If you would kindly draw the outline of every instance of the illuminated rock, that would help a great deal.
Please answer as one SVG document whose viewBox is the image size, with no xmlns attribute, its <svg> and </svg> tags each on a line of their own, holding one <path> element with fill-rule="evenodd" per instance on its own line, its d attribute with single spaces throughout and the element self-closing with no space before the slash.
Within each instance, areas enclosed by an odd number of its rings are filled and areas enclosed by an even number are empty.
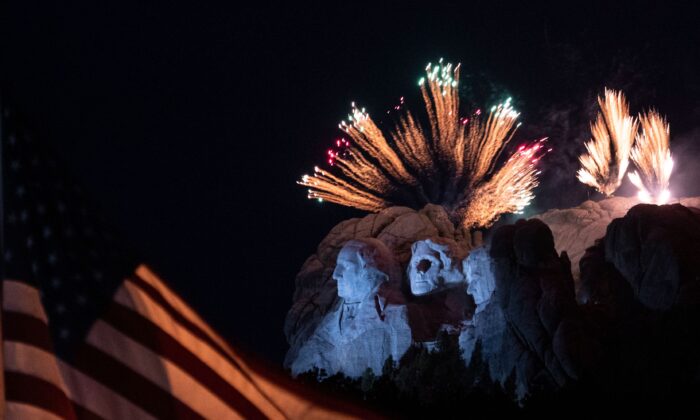
<svg viewBox="0 0 700 420">
<path fill-rule="evenodd" d="M 495 289 L 495 282 L 493 269 L 493 262 L 488 253 L 488 250 L 483 246 L 471 251 L 469 255 L 463 262 L 463 271 L 466 277 L 467 285 L 467 292 L 473 299 L 476 306 L 477 313 L 484 308 L 490 299 Z"/>
<path fill-rule="evenodd" d="M 640 203 L 636 197 L 611 197 L 598 201 L 589 200 L 576 207 L 565 209 L 553 209 L 533 217 L 541 220 L 549 226 L 553 234 L 556 250 L 560 253 L 566 251 L 572 263 L 572 272 L 578 291 L 578 281 L 580 277 L 580 269 L 579 264 L 588 247 L 594 246 L 596 240 L 605 236 L 607 227 L 614 219 L 623 217 L 634 206 Z M 681 204 L 687 207 L 700 207 L 700 197 L 691 197 L 676 200 Z"/>
<path fill-rule="evenodd" d="M 539 220 L 521 221 L 513 225 L 502 226 L 493 233 L 489 254 L 491 265 L 487 262 L 483 251 L 476 251 L 474 257 L 466 263 L 468 281 L 479 293 L 477 310 L 469 328 L 462 332 L 459 341 L 467 365 L 478 362 L 488 365 L 489 380 L 503 384 L 510 380 L 514 381 L 516 399 L 521 399 L 535 390 L 556 390 L 578 378 L 581 370 L 593 364 L 598 353 L 595 342 L 586 333 L 580 312 L 575 301 L 569 261 L 565 254 L 558 257 L 554 249 L 551 231 Z M 478 345 L 480 361 L 473 360 Z M 493 275 L 493 293 L 489 293 L 490 288 Z"/>
<path fill-rule="evenodd" d="M 332 275 L 335 269 L 337 256 L 342 246 L 347 242 L 354 239 L 376 238 L 386 244 L 402 268 L 406 268 L 411 257 L 411 247 L 416 241 L 431 239 L 437 241 L 444 239 L 453 241 L 465 254 L 471 247 L 481 244 L 481 236 L 478 231 L 474 233 L 474 245 L 469 231 L 460 227 L 455 229 L 442 206 L 428 205 L 419 211 L 404 207 L 392 207 L 364 217 L 347 220 L 336 225 L 320 243 L 315 254 L 311 255 L 303 265 L 296 277 L 293 303 L 285 319 L 284 332 L 291 348 L 299 348 L 314 332 L 325 315 L 334 309 L 339 300 L 337 284 Z"/>
<path fill-rule="evenodd" d="M 414 342 L 432 348 L 442 331 L 457 335 L 464 327 L 465 321 L 470 318 L 474 310 L 473 300 L 465 293 L 466 285 L 461 263 L 467 250 L 449 238 L 438 238 L 416 241 L 411 247 L 412 253 L 407 269 L 408 283 L 412 297 L 408 303 L 409 321 Z"/>
<path fill-rule="evenodd" d="M 400 283 L 400 269 L 393 256 L 383 243 L 375 239 L 365 239 L 363 240 L 352 240 L 347 242 L 338 255 L 333 277 L 337 281 L 338 295 L 343 301 L 345 305 L 358 304 L 370 298 L 370 294 L 375 294 L 382 283 L 390 281 L 397 285 Z"/>
<path fill-rule="evenodd" d="M 407 310 L 400 291 L 401 273 L 398 265 L 389 249 L 381 242 L 375 239 L 350 240 L 341 250 L 333 275 L 337 282 L 339 299 L 332 310 L 325 315 L 308 339 L 291 348 L 285 361 L 294 375 L 314 369 L 323 370 L 330 375 L 340 372 L 350 377 L 360 377 L 368 367 L 378 374 L 389 356 L 398 361 L 411 344 L 411 331 L 408 325 Z"/>
<path fill-rule="evenodd" d="M 412 346 L 432 349 L 441 331 L 457 335 L 462 354 L 476 385 L 498 383 L 519 400 L 575 384 L 615 395 L 617 391 L 663 392 L 671 379 L 680 385 L 697 385 L 698 347 L 700 336 L 700 210 L 678 206 L 633 206 L 636 200 L 616 197 L 596 202 L 589 201 L 574 209 L 550 211 L 533 219 L 499 227 L 487 233 L 488 245 L 482 246 L 480 236 L 453 227 L 440 206 L 428 206 L 420 211 L 397 207 L 339 224 L 332 230 L 299 272 L 294 300 L 284 328 L 291 346 L 285 362 L 295 375 L 315 368 L 358 378 L 369 367 L 378 374 L 388 356 L 411 364 Z M 580 278 L 575 295 L 569 252 L 580 254 Z M 686 205 L 700 206 L 700 198 L 680 200 Z"/>
<path fill-rule="evenodd" d="M 565 209 L 554 209 L 533 217 L 546 223 L 552 232 L 556 249 L 559 253 L 566 251 L 572 263 L 572 273 L 576 282 L 579 277 L 579 263 L 587 248 L 594 245 L 595 240 L 602 238 L 605 234 L 608 224 L 614 219 L 624 216 L 631 207 L 638 203 L 637 198 L 625 197 L 611 197 L 597 202 L 589 200 L 576 207 Z"/>
<path fill-rule="evenodd" d="M 464 257 L 464 250 L 461 250 L 455 242 L 450 240 L 428 239 L 416 242 L 411 246 L 412 255 L 408 265 L 408 276 L 410 284 L 411 293 L 416 296 L 420 296 L 438 292 L 448 288 L 463 286 L 465 282 L 465 277 L 461 270 L 461 261 Z"/>
</svg>

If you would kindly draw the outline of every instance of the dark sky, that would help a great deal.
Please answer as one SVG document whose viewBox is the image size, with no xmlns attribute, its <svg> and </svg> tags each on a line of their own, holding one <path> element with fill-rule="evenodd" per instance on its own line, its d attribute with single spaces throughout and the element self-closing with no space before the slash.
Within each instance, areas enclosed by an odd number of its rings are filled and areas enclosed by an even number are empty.
<svg viewBox="0 0 700 420">
<path fill-rule="evenodd" d="M 287 347 L 282 332 L 283 318 L 291 303 L 295 274 L 333 224 L 360 212 L 305 200 L 305 191 L 293 182 L 321 161 L 353 99 L 378 116 L 405 95 L 410 109 L 421 111 L 416 83 L 426 63 L 441 58 L 463 64 L 465 100 L 484 107 L 512 95 L 524 124 L 516 140 L 549 136 L 554 150 L 543 163 L 543 182 L 531 211 L 580 203 L 590 193 L 575 181 L 576 159 L 595 111 L 593 98 L 606 86 L 625 89 L 636 113 L 653 105 L 670 118 L 673 148 L 678 164 L 677 189 L 683 188 L 681 195 L 699 194 L 697 163 L 700 109 L 698 15 L 690 10 L 668 10 L 666 1 L 650 6 L 560 2 L 558 10 L 523 2 L 513 7 L 504 2 L 459 2 L 416 8 L 362 6 L 354 2 L 339 3 L 340 7 L 309 5 L 263 5 L 251 9 L 229 2 L 215 6 L 201 2 L 178 2 L 156 5 L 122 2 L 78 2 L 49 6 L 39 1 L 2 2 L 0 19 L 1 77 L 4 92 L 41 140 L 50 145 L 140 252 L 210 323 L 231 341 L 279 364 Z"/>
</svg>

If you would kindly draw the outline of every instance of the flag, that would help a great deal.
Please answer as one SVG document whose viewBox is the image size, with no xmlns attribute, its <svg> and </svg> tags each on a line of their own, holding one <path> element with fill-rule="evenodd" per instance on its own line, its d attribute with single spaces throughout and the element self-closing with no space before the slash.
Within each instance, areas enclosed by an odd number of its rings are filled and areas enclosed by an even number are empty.
<svg viewBox="0 0 700 420">
<path fill-rule="evenodd" d="M 252 361 L 228 344 L 149 267 L 134 256 L 98 213 L 84 192 L 68 179 L 58 163 L 24 132 L 17 118 L 5 109 L 0 109 L 2 192 L 2 301 L 1 322 L 2 408 L 6 419 L 142 419 L 209 418 L 213 419 L 342 418 L 372 417 L 372 415 L 342 402 L 319 397 L 281 374 Z"/>
</svg>

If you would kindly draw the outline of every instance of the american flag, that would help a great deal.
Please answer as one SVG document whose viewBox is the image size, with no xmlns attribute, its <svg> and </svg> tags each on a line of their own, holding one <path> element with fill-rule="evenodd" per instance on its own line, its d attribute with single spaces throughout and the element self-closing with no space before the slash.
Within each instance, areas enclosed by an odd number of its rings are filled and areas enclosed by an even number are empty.
<svg viewBox="0 0 700 420">
<path fill-rule="evenodd" d="M 2 195 L 2 308 L 1 315 L 2 365 L 0 409 L 6 419 L 97 419 L 210 418 L 214 419 L 305 418 L 346 418 L 373 416 L 345 403 L 321 398 L 283 376 L 242 355 L 226 342 L 151 269 L 131 254 L 98 213 L 84 193 L 71 182 L 56 161 L 23 131 L 15 116 L 0 108 Z"/>
</svg>

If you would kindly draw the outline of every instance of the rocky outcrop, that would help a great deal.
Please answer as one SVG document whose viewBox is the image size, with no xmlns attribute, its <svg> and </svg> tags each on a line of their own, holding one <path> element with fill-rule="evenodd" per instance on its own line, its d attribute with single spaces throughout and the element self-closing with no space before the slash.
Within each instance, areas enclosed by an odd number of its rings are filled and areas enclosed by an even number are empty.
<svg viewBox="0 0 700 420">
<path fill-rule="evenodd" d="M 655 310 L 667 310 L 676 305 L 700 304 L 700 209 L 685 207 L 679 204 L 665 206 L 639 205 L 631 209 L 625 217 L 613 221 L 608 227 L 604 242 L 606 260 L 612 263 L 628 282 L 632 289 L 637 300 L 646 307 Z"/>
<path fill-rule="evenodd" d="M 332 230 L 299 273 L 293 306 L 284 326 L 291 347 L 285 362 L 295 375 L 313 367 L 357 377 L 368 367 L 378 373 L 387 356 L 396 360 L 412 355 L 409 346 L 431 349 L 442 331 L 457 337 L 461 351 L 476 387 L 483 383 L 499 383 L 516 399 L 585 384 L 592 390 L 614 396 L 620 391 L 663 395 L 681 387 L 700 385 L 700 276 L 700 209 L 700 198 L 684 199 L 670 206 L 635 205 L 633 199 L 613 198 L 597 202 L 587 202 L 574 209 L 550 211 L 530 220 L 499 227 L 488 234 L 488 244 L 481 244 L 481 237 L 453 227 L 442 207 L 429 205 L 420 212 L 400 207 L 341 223 Z M 374 244 L 402 268 L 379 288 L 359 287 L 364 283 L 338 284 L 346 272 L 356 272 L 356 279 L 365 279 L 364 271 L 374 267 L 360 262 L 350 267 L 351 258 L 338 253 L 359 239 L 361 243 Z M 577 254 L 578 282 L 574 277 L 569 252 Z M 390 271 L 385 264 L 377 264 L 379 278 Z M 371 290 L 358 298 L 354 290 Z"/>
<path fill-rule="evenodd" d="M 536 390 L 556 390 L 579 378 L 582 370 L 594 364 L 598 353 L 597 344 L 583 324 L 583 318 L 575 300 L 569 260 L 564 252 L 560 257 L 556 254 L 551 230 L 542 222 L 535 219 L 500 227 L 493 234 L 490 250 L 493 268 L 494 293 L 489 299 L 480 303 L 471 325 L 459 338 L 465 360 L 471 364 L 476 347 L 480 348 L 480 362 L 488 365 L 489 379 L 504 385 L 509 379 L 514 381 L 516 397 L 521 398 Z M 487 278 L 477 281 L 488 282 Z"/>
<path fill-rule="evenodd" d="M 402 267 L 406 267 L 411 255 L 411 247 L 416 241 L 432 238 L 437 240 L 444 239 L 452 241 L 465 254 L 473 247 L 480 244 L 481 235 L 474 235 L 474 242 L 468 230 L 454 227 L 443 207 L 435 205 L 428 205 L 419 212 L 405 207 L 392 207 L 375 214 L 338 223 L 319 244 L 316 253 L 307 259 L 296 278 L 292 306 L 285 319 L 284 332 L 290 345 L 294 347 L 308 339 L 324 317 L 338 303 L 337 286 L 332 276 L 339 250 L 349 239 L 376 238 L 389 247 Z"/>
<path fill-rule="evenodd" d="M 473 315 L 475 308 L 472 297 L 467 294 L 465 287 L 447 289 L 430 295 L 409 297 L 407 301 L 409 320 L 413 342 L 420 345 L 424 344 L 431 348 L 437 341 L 441 332 L 447 332 L 451 334 L 458 334 L 464 328 L 465 324 Z"/>
<path fill-rule="evenodd" d="M 598 384 L 607 393 L 643 394 L 660 398 L 669 398 L 678 393 L 686 393 L 700 385 L 700 356 L 697 351 L 700 338 L 700 210 L 678 204 L 663 206 L 639 205 L 632 208 L 624 217 L 614 220 L 607 229 L 607 234 L 588 249 L 581 261 L 581 287 L 579 296 L 589 324 L 596 328 L 604 350 L 604 357 L 596 371 L 601 373 Z"/>
<path fill-rule="evenodd" d="M 553 234 L 556 250 L 560 253 L 566 251 L 572 264 L 572 272 L 575 282 L 579 277 L 579 263 L 587 248 L 593 245 L 596 240 L 605 236 L 606 228 L 613 219 L 624 216 L 628 210 L 639 202 L 635 198 L 621 197 L 612 197 L 597 202 L 589 200 L 576 207 L 567 209 L 554 209 L 533 217 L 542 221 L 549 226 Z"/>
<path fill-rule="evenodd" d="M 473 299 L 476 306 L 476 311 L 483 309 L 485 303 L 488 303 L 495 289 L 494 268 L 494 264 L 486 247 L 482 246 L 473 250 L 466 259 L 463 260 L 463 272 L 467 281 L 467 292 Z"/>
<path fill-rule="evenodd" d="M 553 209 L 541 214 L 531 217 L 541 220 L 547 224 L 552 231 L 556 248 L 559 253 L 566 251 L 572 263 L 572 272 L 576 286 L 580 277 L 579 263 L 587 248 L 593 246 L 596 240 L 605 236 L 607 227 L 614 219 L 623 217 L 631 208 L 640 203 L 635 197 L 611 197 L 598 201 L 589 200 L 576 207 L 565 209 Z M 700 197 L 680 198 L 677 203 L 687 207 L 700 207 Z"/>
<path fill-rule="evenodd" d="M 398 360 L 403 356 L 411 344 L 412 340 L 408 317 L 407 307 L 403 304 L 391 301 L 380 294 L 377 299 L 368 300 L 351 307 L 340 301 L 326 315 L 307 340 L 292 348 L 287 355 L 288 366 L 294 376 L 315 369 L 323 370 L 327 376 L 340 372 L 350 377 L 360 377 L 368 368 L 379 373 L 388 357 Z M 347 320 L 350 315 L 353 319 Z"/>
<path fill-rule="evenodd" d="M 407 268 L 407 272 L 411 293 L 416 296 L 426 295 L 439 292 L 448 288 L 464 286 L 465 280 L 461 265 L 466 250 L 461 247 L 452 240 L 441 238 L 416 241 L 411 247 L 412 255 Z"/>
<path fill-rule="evenodd" d="M 402 291 L 402 274 L 393 254 L 381 241 L 371 238 L 347 241 L 338 255 L 333 277 L 337 284 L 339 300 L 331 310 L 325 314 L 306 340 L 296 342 L 289 350 L 286 361 L 294 376 L 317 368 L 330 375 L 340 372 L 351 377 L 360 377 L 367 368 L 379 373 L 387 358 L 400 359 L 409 347 L 412 341 L 407 309 Z"/>
</svg>

